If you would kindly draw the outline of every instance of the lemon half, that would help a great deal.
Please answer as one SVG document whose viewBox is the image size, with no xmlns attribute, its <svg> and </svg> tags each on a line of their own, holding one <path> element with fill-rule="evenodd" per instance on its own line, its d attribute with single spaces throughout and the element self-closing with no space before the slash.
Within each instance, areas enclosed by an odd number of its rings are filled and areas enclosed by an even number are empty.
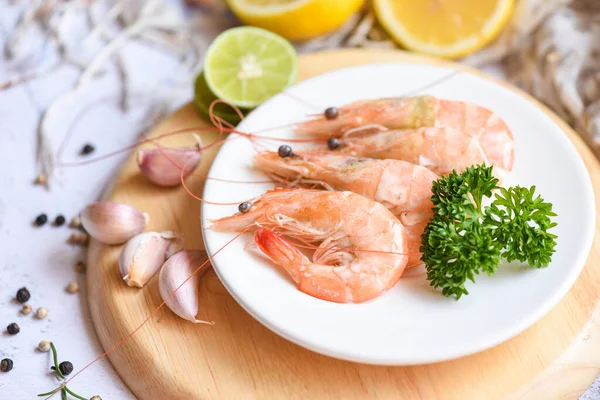
<svg viewBox="0 0 600 400">
<path fill-rule="evenodd" d="M 358 11 L 365 0 L 226 0 L 235 15 L 245 23 L 271 31 L 291 40 L 303 40 L 322 35 L 338 28 L 353 14 Z"/>
<path fill-rule="evenodd" d="M 401 45 L 411 50 L 432 55 L 448 58 L 458 58 L 477 51 L 487 44 L 497 36 L 508 21 L 514 6 L 514 0 L 374 0 L 374 7 L 378 20 L 393 38 Z"/>
</svg>

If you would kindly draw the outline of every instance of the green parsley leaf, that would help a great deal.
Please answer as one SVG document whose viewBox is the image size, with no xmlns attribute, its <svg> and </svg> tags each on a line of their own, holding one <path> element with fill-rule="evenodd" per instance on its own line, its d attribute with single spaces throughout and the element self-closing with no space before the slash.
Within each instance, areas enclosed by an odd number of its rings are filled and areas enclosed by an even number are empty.
<svg viewBox="0 0 600 400">
<path fill-rule="evenodd" d="M 509 261 L 518 260 L 537 268 L 548 265 L 555 250 L 556 236 L 547 231 L 557 225 L 549 218 L 555 216 L 550 203 L 545 202 L 540 196 L 534 197 L 535 187 L 529 189 L 517 186 L 506 189 L 497 187 L 498 181 L 492 174 L 492 167 L 480 165 L 468 168 L 459 175 L 456 171 L 435 181 L 432 186 L 432 197 L 434 216 L 424 230 L 420 250 L 423 254 L 422 259 L 426 266 L 428 279 L 431 286 L 442 289 L 442 294 L 446 296 L 454 296 L 458 299 L 469 292 L 465 288 L 466 279 L 474 282 L 475 275 L 485 272 L 490 275 L 495 273 L 501 260 L 505 259 Z M 491 198 L 493 189 L 499 189 L 491 205 L 483 208 L 484 198 Z"/>
<path fill-rule="evenodd" d="M 495 235 L 504 246 L 502 257 L 509 261 L 517 260 L 521 262 L 526 262 L 531 266 L 537 268 L 544 267 L 548 265 L 555 250 L 557 236 L 548 232 L 548 230 L 558 225 L 549 218 L 556 215 L 552 210 L 552 204 L 545 202 L 539 195 L 534 198 L 535 186 L 529 189 L 519 186 L 506 189 L 501 187 L 500 193 L 495 195 L 495 200 L 487 210 L 485 223 L 495 227 Z"/>
</svg>

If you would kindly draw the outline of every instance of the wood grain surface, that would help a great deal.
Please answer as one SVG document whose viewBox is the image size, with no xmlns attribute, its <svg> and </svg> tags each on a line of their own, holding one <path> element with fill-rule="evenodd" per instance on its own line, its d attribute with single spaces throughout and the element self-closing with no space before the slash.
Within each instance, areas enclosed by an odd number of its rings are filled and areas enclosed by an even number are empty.
<svg viewBox="0 0 600 400">
<path fill-rule="evenodd" d="M 215 326 L 195 325 L 178 318 L 165 307 L 129 340 L 111 352 L 109 358 L 129 388 L 141 399 L 342 399 L 577 399 L 600 372 L 600 247 L 597 227 L 594 244 L 585 268 L 573 287 L 557 306 L 535 325 L 513 339 L 482 353 L 447 362 L 413 367 L 378 367 L 341 361 L 308 351 L 277 336 L 249 316 L 226 291 L 211 269 L 201 280 L 199 318 L 214 321 Z M 107 350 L 140 325 L 161 302 L 156 277 L 143 289 L 128 288 L 120 278 L 117 261 L 121 246 L 107 246 L 91 241 L 88 257 L 89 301 L 93 322 L 103 345 Z M 199 220 L 200 204 L 185 193 L 181 187 L 168 189 L 153 186 L 139 173 L 133 153 L 115 180 L 107 198 L 134 206 L 150 215 L 148 230 L 172 230 L 184 233 L 187 248 L 203 248 Z M 442 65 L 480 75 L 467 67 L 396 51 L 380 50 L 341 50 L 301 56 L 299 80 L 351 65 L 386 62 L 415 62 Z M 600 168 L 596 159 L 576 134 L 564 122 L 529 96 L 522 94 L 546 112 L 575 144 L 592 177 L 596 198 L 600 199 Z M 189 104 L 157 126 L 152 136 L 179 129 L 207 125 Z M 188 134 L 161 140 L 164 145 L 190 145 L 195 142 Z M 206 152 L 196 174 L 205 174 L 216 152 L 216 148 Z M 191 177 L 186 180 L 195 193 L 202 194 L 203 180 L 199 177 Z M 201 133 L 205 145 L 216 139 L 216 133 Z M 499 83 L 512 90 L 517 90 L 504 83 Z"/>
</svg>

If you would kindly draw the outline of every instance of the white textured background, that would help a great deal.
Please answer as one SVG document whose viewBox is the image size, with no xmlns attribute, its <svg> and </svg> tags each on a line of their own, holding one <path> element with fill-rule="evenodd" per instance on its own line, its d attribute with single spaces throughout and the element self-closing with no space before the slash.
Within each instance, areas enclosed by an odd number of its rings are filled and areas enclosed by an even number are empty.
<svg viewBox="0 0 600 400">
<path fill-rule="evenodd" d="M 14 369 L 9 373 L 0 373 L 0 399 L 29 399 L 56 387 L 58 383 L 50 372 L 51 353 L 40 353 L 35 350 L 40 340 L 51 340 L 57 345 L 60 359 L 72 361 L 76 371 L 103 352 L 92 327 L 87 304 L 85 276 L 74 271 L 74 264 L 83 257 L 81 248 L 66 243 L 71 231 L 67 226 L 53 227 L 49 223 L 42 227 L 33 227 L 32 222 L 39 213 L 46 212 L 51 222 L 57 214 L 63 214 L 69 220 L 84 206 L 98 197 L 124 159 L 124 155 L 86 166 L 59 169 L 51 193 L 32 183 L 37 174 L 36 157 L 36 132 L 39 113 L 78 77 L 75 71 L 65 67 L 49 76 L 0 92 L 0 330 L 13 321 L 22 327 L 18 335 L 0 334 L 0 358 L 10 357 L 14 362 Z M 108 66 L 105 74 L 65 101 L 55 118 L 49 121 L 52 141 L 58 146 L 71 131 L 72 137 L 65 146 L 64 160 L 81 160 L 78 154 L 84 143 L 92 143 L 96 149 L 95 156 L 132 144 L 147 123 L 147 109 L 158 99 L 169 97 L 171 109 L 189 100 L 192 93 L 191 76 L 182 79 L 189 84 L 167 92 L 156 83 L 170 77 L 179 67 L 174 59 L 148 47 L 131 43 L 121 52 L 130 75 L 129 86 L 133 101 L 131 109 L 125 113 L 117 106 L 119 83 L 115 70 Z M 98 394 L 105 400 L 135 398 L 115 373 L 108 360 L 104 359 L 85 371 L 68 386 L 76 392 L 88 397 Z M 16 292 L 22 286 L 28 287 L 32 295 L 30 302 L 34 308 L 42 306 L 49 308 L 49 317 L 41 321 L 30 315 L 20 315 L 20 305 L 13 300 Z M 0 49 L 18 17 L 18 9 L 6 0 L 0 0 Z M 14 72 L 0 56 L 0 82 L 13 76 Z M 600 399 L 598 380 L 583 396 L 584 400 Z M 72 279 L 79 282 L 82 291 L 74 295 L 65 292 L 65 287 Z M 488 70 L 495 75 L 499 76 L 498 70 Z"/>
</svg>

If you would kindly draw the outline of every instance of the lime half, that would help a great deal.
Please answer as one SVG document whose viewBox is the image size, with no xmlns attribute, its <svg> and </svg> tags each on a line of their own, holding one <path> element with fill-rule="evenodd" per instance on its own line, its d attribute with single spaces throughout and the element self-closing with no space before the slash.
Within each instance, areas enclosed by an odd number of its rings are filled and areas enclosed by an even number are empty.
<svg viewBox="0 0 600 400">
<path fill-rule="evenodd" d="M 230 29 L 222 33 L 213 41 L 206 54 L 204 64 L 204 72 L 207 83 L 211 90 L 218 98 L 240 107 L 251 108 L 260 104 L 287 87 L 296 80 L 298 59 L 294 47 L 285 39 L 264 29 L 245 26 Z"/>
<path fill-rule="evenodd" d="M 204 72 L 201 72 L 196 79 L 194 87 L 194 104 L 206 120 L 210 121 L 210 115 L 209 111 L 211 105 L 217 98 L 212 92 L 208 86 L 205 79 Z M 237 125 L 241 120 L 240 116 L 229 105 L 222 103 L 217 103 L 213 108 L 213 114 L 234 125 Z M 241 107 L 240 110 L 244 116 L 248 114 L 249 110 Z"/>
</svg>

